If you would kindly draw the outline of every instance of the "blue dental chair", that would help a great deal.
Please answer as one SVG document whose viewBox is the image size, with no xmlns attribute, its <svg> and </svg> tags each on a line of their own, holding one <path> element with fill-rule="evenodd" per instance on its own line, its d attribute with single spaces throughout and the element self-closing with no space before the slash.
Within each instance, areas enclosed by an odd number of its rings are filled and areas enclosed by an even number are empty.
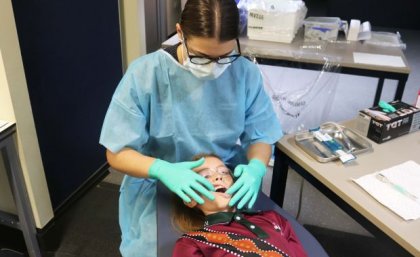
<svg viewBox="0 0 420 257">
<path fill-rule="evenodd" d="M 182 235 L 177 231 L 175 230 L 171 223 L 171 212 L 172 204 L 171 206 L 172 193 L 162 184 L 158 181 L 157 192 L 157 256 L 162 257 L 171 257 L 176 240 Z M 290 222 L 301 242 L 309 257 L 328 257 L 328 255 L 316 239 L 300 224 L 288 213 L 277 205 L 267 196 L 261 192 L 260 192 L 259 196 L 254 207 L 255 209 L 264 210 L 274 210 L 286 218 Z"/>
</svg>

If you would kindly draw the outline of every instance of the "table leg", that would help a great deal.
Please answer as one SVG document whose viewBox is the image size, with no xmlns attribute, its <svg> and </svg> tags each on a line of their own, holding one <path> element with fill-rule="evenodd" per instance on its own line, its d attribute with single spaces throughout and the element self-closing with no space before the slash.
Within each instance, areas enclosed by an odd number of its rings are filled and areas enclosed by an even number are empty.
<svg viewBox="0 0 420 257">
<path fill-rule="evenodd" d="M 398 79 L 398 83 L 396 92 L 394 98 L 394 100 L 400 100 L 402 99 L 405 87 L 408 77 L 408 75 L 404 74 L 405 75 L 400 75 L 402 76 Z"/>
<path fill-rule="evenodd" d="M 384 82 L 384 77 L 380 77 L 378 81 L 378 83 L 375 95 L 374 102 L 373 101 L 373 106 L 377 106 L 380 100 L 383 88 Z"/>
<path fill-rule="evenodd" d="M 400 100 L 402 99 L 405 88 L 406 83 L 408 78 L 408 75 L 406 74 L 402 74 L 396 78 L 398 82 L 397 87 L 394 98 L 394 100 Z M 381 98 L 381 96 L 383 89 L 384 81 L 384 77 L 380 77 L 378 81 L 377 89 L 375 95 L 373 106 L 377 106 Z"/>
<path fill-rule="evenodd" d="M 273 171 L 271 187 L 270 193 L 270 197 L 275 203 L 281 207 L 283 206 L 284 199 L 287 179 L 289 164 L 289 159 L 287 155 L 283 153 L 275 146 L 275 157 Z"/>
<path fill-rule="evenodd" d="M 1 150 L 3 157 L 7 173 L 18 213 L 19 221 L 18 221 L 20 230 L 22 231 L 27 248 L 28 253 L 30 257 L 42 257 L 36 235 L 36 227 L 30 202 L 26 188 L 26 186 L 16 148 L 13 136 L 11 136 L 6 139 L 6 146 Z"/>
</svg>

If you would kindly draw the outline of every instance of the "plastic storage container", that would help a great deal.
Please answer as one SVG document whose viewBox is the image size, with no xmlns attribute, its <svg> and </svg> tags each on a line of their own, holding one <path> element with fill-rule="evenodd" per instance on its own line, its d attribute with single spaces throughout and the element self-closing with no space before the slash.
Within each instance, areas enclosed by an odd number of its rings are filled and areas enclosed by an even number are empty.
<svg viewBox="0 0 420 257">
<path fill-rule="evenodd" d="M 384 47 L 396 47 L 400 48 L 403 50 L 407 49 L 406 48 L 406 44 L 402 42 L 401 37 L 399 33 L 381 32 L 371 32 L 371 38 L 365 41 L 366 44 Z"/>
<path fill-rule="evenodd" d="M 269 0 L 262 1 L 260 0 L 254 1 L 247 1 L 246 7 L 248 11 L 247 20 L 247 35 L 250 39 L 257 40 L 263 40 L 276 42 L 289 43 L 292 41 L 297 31 L 302 25 L 303 20 L 307 14 L 307 9 L 303 1 L 295 0 L 285 0 L 281 1 Z"/>
<path fill-rule="evenodd" d="M 339 30 L 341 25 L 341 19 L 337 17 L 307 17 L 303 22 L 305 28 L 304 35 L 304 41 L 311 41 L 332 40 L 336 40 L 338 35 Z"/>
</svg>

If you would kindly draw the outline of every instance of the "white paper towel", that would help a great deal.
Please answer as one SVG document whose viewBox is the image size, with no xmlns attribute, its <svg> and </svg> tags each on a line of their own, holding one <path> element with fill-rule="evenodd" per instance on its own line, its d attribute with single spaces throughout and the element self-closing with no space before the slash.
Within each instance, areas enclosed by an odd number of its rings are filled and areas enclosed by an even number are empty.
<svg viewBox="0 0 420 257">
<path fill-rule="evenodd" d="M 358 40 L 358 36 L 360 29 L 360 20 L 354 19 L 353 18 L 350 22 L 350 24 L 347 36 L 347 40 L 352 41 L 356 41 Z"/>
</svg>

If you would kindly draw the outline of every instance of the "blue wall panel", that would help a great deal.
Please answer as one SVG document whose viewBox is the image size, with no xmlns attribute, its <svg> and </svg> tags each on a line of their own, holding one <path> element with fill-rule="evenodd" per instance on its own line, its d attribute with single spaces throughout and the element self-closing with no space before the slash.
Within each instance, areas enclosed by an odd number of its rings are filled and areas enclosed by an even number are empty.
<svg viewBox="0 0 420 257">
<path fill-rule="evenodd" d="M 53 207 L 56 210 L 106 162 L 104 148 L 98 144 L 100 131 L 104 116 L 114 90 L 122 76 L 122 67 L 119 23 L 118 0 L 12 0 L 30 98 L 44 166 Z"/>
</svg>

